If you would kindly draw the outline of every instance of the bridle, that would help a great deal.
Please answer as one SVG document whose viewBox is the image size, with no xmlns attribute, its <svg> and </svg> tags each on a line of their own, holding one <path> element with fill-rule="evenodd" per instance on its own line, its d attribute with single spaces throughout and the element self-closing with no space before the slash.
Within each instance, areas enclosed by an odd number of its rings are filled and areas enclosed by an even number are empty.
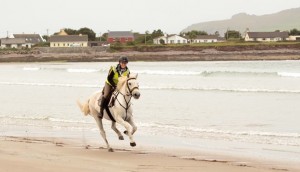
<svg viewBox="0 0 300 172">
<path fill-rule="evenodd" d="M 126 81 L 127 88 L 129 92 L 130 93 L 123 94 L 120 90 L 116 90 L 117 94 L 114 94 L 116 98 L 117 101 L 121 107 L 125 109 L 126 113 L 125 120 L 126 121 L 128 109 L 130 108 L 131 104 L 132 93 L 135 89 L 140 89 L 138 88 L 140 87 L 136 86 L 131 89 L 130 88 L 128 82 L 130 80 L 134 80 L 132 79 L 136 80 L 136 78 L 128 78 Z M 125 106 L 121 104 L 122 103 L 118 100 L 118 96 L 120 93 L 123 97 L 126 104 Z M 130 97 L 129 98 L 129 101 L 126 101 L 126 96 Z"/>
<path fill-rule="evenodd" d="M 131 97 L 132 97 L 132 93 L 135 89 L 139 89 L 138 86 L 136 86 L 131 89 L 130 88 L 128 82 L 130 80 L 136 80 L 136 78 L 128 78 L 126 82 L 127 86 L 128 89 Z M 129 96 L 129 95 L 128 94 L 128 96 Z"/>
</svg>

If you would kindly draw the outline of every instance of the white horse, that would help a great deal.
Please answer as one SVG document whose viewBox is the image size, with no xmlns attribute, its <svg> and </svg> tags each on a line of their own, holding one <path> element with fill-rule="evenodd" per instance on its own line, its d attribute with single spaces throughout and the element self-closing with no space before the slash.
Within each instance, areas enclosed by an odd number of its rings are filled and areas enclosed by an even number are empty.
<svg viewBox="0 0 300 172">
<path fill-rule="evenodd" d="M 107 113 L 107 111 L 105 108 L 104 111 L 103 118 L 112 121 L 111 127 L 117 134 L 120 140 L 124 140 L 124 139 L 120 131 L 116 127 L 116 122 L 122 125 L 126 128 L 125 134 L 129 136 L 130 144 L 133 148 L 136 144 L 133 138 L 133 134 L 138 129 L 133 120 L 131 98 L 139 99 L 140 95 L 139 86 L 137 80 L 137 74 L 131 74 L 127 76 L 120 77 L 117 86 L 116 90 L 113 94 L 111 100 L 114 99 L 114 105 L 110 106 L 109 110 L 112 114 Z M 113 152 L 113 150 L 110 146 L 107 140 L 105 131 L 104 130 L 102 120 L 99 116 L 100 108 L 98 104 L 98 99 L 102 96 L 102 92 L 98 91 L 93 94 L 86 102 L 82 104 L 77 100 L 77 103 L 84 115 L 90 115 L 94 117 L 100 130 L 100 133 L 106 144 L 109 152 Z"/>
</svg>

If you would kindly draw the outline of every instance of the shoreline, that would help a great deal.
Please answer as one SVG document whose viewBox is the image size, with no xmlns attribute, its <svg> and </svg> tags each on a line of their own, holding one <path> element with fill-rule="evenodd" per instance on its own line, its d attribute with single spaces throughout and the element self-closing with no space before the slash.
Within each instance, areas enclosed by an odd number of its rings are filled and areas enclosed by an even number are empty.
<svg viewBox="0 0 300 172">
<path fill-rule="evenodd" d="M 24 169 L 32 171 L 53 171 L 57 170 L 62 171 L 70 171 L 74 172 L 79 171 L 117 171 L 158 171 L 163 172 L 172 171 L 184 171 L 188 172 L 201 171 L 215 172 L 220 171 L 235 171 L 254 172 L 258 171 L 263 172 L 286 171 L 297 171 L 297 169 L 291 169 L 279 167 L 273 162 L 267 162 L 271 166 L 265 167 L 258 163 L 246 164 L 241 157 L 239 162 L 230 160 L 204 159 L 205 158 L 200 159 L 192 158 L 187 156 L 183 157 L 160 152 L 148 151 L 141 149 L 120 148 L 115 150 L 113 153 L 108 152 L 107 149 L 101 147 L 99 148 L 89 145 L 82 145 L 74 140 L 69 140 L 61 138 L 18 137 L 8 136 L 2 137 L 0 144 L 0 163 L 2 170 L 13 171 L 24 171 Z M 185 151 L 175 149 L 174 151 L 176 152 Z M 222 156 L 220 159 L 224 159 Z"/>
<path fill-rule="evenodd" d="M 120 52 L 108 52 L 104 51 L 96 52 L 76 52 L 72 53 L 68 52 L 50 52 L 34 51 L 31 53 L 26 54 L 10 53 L 4 54 L 0 54 L 0 63 L 3 62 L 51 62 L 55 61 L 70 62 L 112 62 L 116 61 L 121 56 L 128 56 L 131 61 L 234 61 L 239 60 L 243 61 L 268 60 L 300 60 L 300 49 L 285 49 L 263 50 L 255 50 L 233 51 L 221 51 L 214 49 L 203 49 L 205 50 L 197 51 L 190 50 L 188 51 L 177 51 L 171 50 L 167 51 L 149 52 L 128 51 Z"/>
</svg>

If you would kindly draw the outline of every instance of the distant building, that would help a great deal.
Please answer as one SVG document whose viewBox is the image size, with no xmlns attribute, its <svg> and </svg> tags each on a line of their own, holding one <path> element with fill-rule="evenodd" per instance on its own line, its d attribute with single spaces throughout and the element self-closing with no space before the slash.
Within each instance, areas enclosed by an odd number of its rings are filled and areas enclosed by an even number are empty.
<svg viewBox="0 0 300 172">
<path fill-rule="evenodd" d="M 290 35 L 288 39 L 290 41 L 300 41 L 300 35 Z"/>
<path fill-rule="evenodd" d="M 25 39 L 26 42 L 28 46 L 28 48 L 30 48 L 35 45 L 40 43 L 44 42 L 44 39 L 40 36 L 42 35 L 36 34 L 13 34 L 13 37 L 16 38 L 20 38 Z"/>
<path fill-rule="evenodd" d="M 224 42 L 225 40 L 225 39 L 220 37 L 216 35 L 197 35 L 197 37 L 196 38 L 191 40 L 192 39 L 188 39 L 190 43 L 211 43 L 220 42 Z"/>
<path fill-rule="evenodd" d="M 63 30 L 65 29 L 61 29 L 58 35 L 54 35 L 50 36 L 49 43 L 50 41 L 50 47 L 87 47 L 88 45 L 88 35 L 69 35 Z"/>
<path fill-rule="evenodd" d="M 175 34 L 171 34 L 173 35 L 166 35 L 153 39 L 153 43 L 156 44 L 161 44 L 161 42 L 164 42 L 166 44 L 185 44 L 187 43 L 187 39 L 183 37 L 179 36 Z"/>
<path fill-rule="evenodd" d="M 270 42 L 283 41 L 288 40 L 289 36 L 289 32 L 247 32 L 245 36 L 245 41 L 253 41 L 266 42 Z"/>
<path fill-rule="evenodd" d="M 107 42 L 112 43 L 120 42 L 121 43 L 131 42 L 134 41 L 134 35 L 132 31 L 109 31 L 108 34 Z"/>
<path fill-rule="evenodd" d="M 26 42 L 25 38 L 3 38 L 1 39 L 0 40 L 0 44 L 1 48 L 30 48 L 31 46 L 31 44 Z"/>
<path fill-rule="evenodd" d="M 50 37 L 50 47 L 87 47 L 88 45 L 88 36 L 86 35 L 53 35 L 51 36 Z"/>
</svg>

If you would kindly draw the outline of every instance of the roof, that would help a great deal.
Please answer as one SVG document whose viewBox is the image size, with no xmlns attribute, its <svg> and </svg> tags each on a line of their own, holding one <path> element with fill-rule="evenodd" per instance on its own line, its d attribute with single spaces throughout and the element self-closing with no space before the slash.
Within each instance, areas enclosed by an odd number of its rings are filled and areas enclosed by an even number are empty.
<svg viewBox="0 0 300 172">
<path fill-rule="evenodd" d="M 26 43 L 25 38 L 2 38 L 0 42 L 2 43 L 0 44 L 25 44 Z"/>
<path fill-rule="evenodd" d="M 13 34 L 14 38 L 25 38 L 26 42 L 26 43 L 37 44 L 41 42 L 43 42 L 43 38 L 38 34 Z"/>
<path fill-rule="evenodd" d="M 88 42 L 88 35 L 52 35 L 50 38 L 50 42 Z"/>
<path fill-rule="evenodd" d="M 118 38 L 123 37 L 134 37 L 134 34 L 130 31 L 109 31 L 108 33 L 108 37 Z"/>
<path fill-rule="evenodd" d="M 287 32 L 247 32 L 248 36 L 251 38 L 279 38 L 277 37 L 283 38 L 287 38 L 289 37 L 289 33 Z"/>
<path fill-rule="evenodd" d="M 194 39 L 218 39 L 218 36 L 216 35 L 196 35 L 198 36 Z"/>
</svg>

